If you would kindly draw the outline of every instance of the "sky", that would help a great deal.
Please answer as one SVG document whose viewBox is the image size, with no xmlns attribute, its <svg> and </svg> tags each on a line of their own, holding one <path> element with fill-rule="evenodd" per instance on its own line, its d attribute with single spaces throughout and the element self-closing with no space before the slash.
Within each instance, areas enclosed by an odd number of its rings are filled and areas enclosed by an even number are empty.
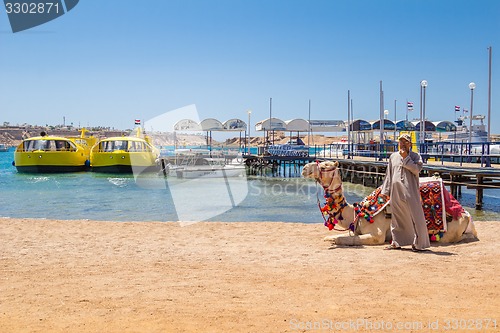
<svg viewBox="0 0 500 333">
<path fill-rule="evenodd" d="M 431 121 L 456 119 L 455 105 L 470 109 L 471 99 L 470 82 L 475 82 L 473 113 L 487 115 L 488 95 L 488 47 L 492 47 L 492 82 L 491 133 L 500 135 L 500 80 L 500 0 L 281 0 L 159 0 L 139 1 L 117 0 L 82 0 L 70 12 L 50 22 L 22 32 L 12 33 L 4 6 L 0 9 L 0 121 L 14 124 L 58 125 L 64 123 L 79 126 L 102 126 L 120 129 L 132 128 L 135 119 L 147 120 L 194 103 L 200 118 L 216 118 L 222 121 L 233 118 L 248 120 L 247 110 L 251 110 L 251 125 L 268 117 L 272 97 L 272 116 L 280 119 L 307 118 L 311 100 L 311 119 L 347 120 L 347 91 L 351 94 L 354 118 L 377 120 L 380 113 L 379 87 L 382 80 L 385 109 L 389 110 L 388 119 L 394 119 L 395 105 L 398 121 L 405 118 L 407 100 L 414 103 L 414 111 L 409 114 L 410 119 L 419 118 L 421 80 L 427 80 L 426 97 L 426 118 Z"/>
</svg>

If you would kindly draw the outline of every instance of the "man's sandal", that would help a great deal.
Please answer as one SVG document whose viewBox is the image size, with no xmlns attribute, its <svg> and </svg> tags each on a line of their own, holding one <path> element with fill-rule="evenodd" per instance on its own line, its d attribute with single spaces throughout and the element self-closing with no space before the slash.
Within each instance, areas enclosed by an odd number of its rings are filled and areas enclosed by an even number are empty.
<svg viewBox="0 0 500 333">
<path fill-rule="evenodd" d="M 425 249 L 421 249 L 417 248 L 413 243 L 412 247 L 412 251 L 415 252 L 425 252 L 429 250 Z"/>
<path fill-rule="evenodd" d="M 384 248 L 384 250 L 399 250 L 402 248 L 393 244 L 390 244 L 390 245 Z"/>
</svg>

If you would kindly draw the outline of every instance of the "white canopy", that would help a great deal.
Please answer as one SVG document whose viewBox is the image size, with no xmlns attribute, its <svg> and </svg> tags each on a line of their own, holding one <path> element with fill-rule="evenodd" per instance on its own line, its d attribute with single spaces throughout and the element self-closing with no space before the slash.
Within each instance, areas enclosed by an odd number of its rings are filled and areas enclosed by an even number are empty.
<svg viewBox="0 0 500 333">
<path fill-rule="evenodd" d="M 257 122 L 255 126 L 255 130 L 258 131 L 262 131 L 267 130 L 265 131 L 273 130 L 277 130 L 282 131 L 286 130 L 286 123 L 282 120 L 274 117 L 270 119 L 268 118 L 264 120 Z"/>
<path fill-rule="evenodd" d="M 174 126 L 174 131 L 237 131 L 241 132 L 246 130 L 247 124 L 240 119 L 233 118 L 228 120 L 223 123 L 216 119 L 212 118 L 207 118 L 198 123 L 196 121 L 189 119 L 183 119 L 177 122 Z"/>
</svg>

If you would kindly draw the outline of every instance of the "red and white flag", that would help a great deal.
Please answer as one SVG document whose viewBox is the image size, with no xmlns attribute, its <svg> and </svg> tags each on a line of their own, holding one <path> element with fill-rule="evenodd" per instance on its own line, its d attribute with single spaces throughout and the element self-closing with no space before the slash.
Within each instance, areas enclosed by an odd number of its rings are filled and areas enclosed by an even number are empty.
<svg viewBox="0 0 500 333">
<path fill-rule="evenodd" d="M 457 106 L 456 104 L 455 108 L 455 112 L 460 112 L 460 108 L 461 110 L 460 106 Z"/>
<path fill-rule="evenodd" d="M 407 102 L 407 108 L 409 111 L 413 111 L 413 102 Z"/>
<path fill-rule="evenodd" d="M 135 125 L 140 125 L 141 123 L 140 119 L 135 119 Z"/>
</svg>

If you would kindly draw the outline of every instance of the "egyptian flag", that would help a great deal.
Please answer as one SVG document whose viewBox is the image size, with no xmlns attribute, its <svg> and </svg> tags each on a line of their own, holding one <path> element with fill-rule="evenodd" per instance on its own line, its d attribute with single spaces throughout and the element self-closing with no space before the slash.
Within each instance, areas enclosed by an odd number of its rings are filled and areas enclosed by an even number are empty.
<svg viewBox="0 0 500 333">
<path fill-rule="evenodd" d="M 407 102 L 407 108 L 409 111 L 413 111 L 413 102 Z"/>
<path fill-rule="evenodd" d="M 140 119 L 135 119 L 135 125 L 140 125 L 141 123 Z"/>
<path fill-rule="evenodd" d="M 460 106 L 455 106 L 455 112 L 460 112 Z"/>
</svg>

